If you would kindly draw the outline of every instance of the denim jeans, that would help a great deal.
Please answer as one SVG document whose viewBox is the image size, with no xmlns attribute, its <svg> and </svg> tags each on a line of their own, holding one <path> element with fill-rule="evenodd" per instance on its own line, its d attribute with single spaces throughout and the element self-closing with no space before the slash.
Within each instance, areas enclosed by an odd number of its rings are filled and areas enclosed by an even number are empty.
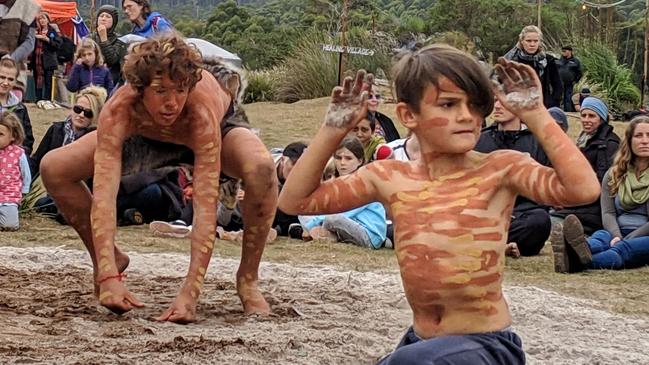
<svg viewBox="0 0 649 365">
<path fill-rule="evenodd" d="M 593 258 L 591 263 L 586 267 L 593 269 L 620 269 L 637 267 L 649 264 L 649 236 L 637 237 L 618 241 L 616 245 L 611 248 L 610 243 L 613 237 L 611 233 L 605 230 L 598 230 L 588 240 L 588 242 Z"/>
<path fill-rule="evenodd" d="M 563 96 L 563 110 L 566 112 L 575 112 L 575 108 L 572 102 L 573 88 L 575 87 L 571 84 L 566 84 L 568 85 L 564 85 Z"/>
<path fill-rule="evenodd" d="M 525 355 L 522 349 L 522 343 L 520 339 L 514 332 L 507 330 L 495 332 L 435 337 L 426 340 L 420 339 L 410 327 L 393 353 L 379 361 L 376 365 L 422 365 L 426 364 L 445 365 L 493 365 L 497 364 L 510 365 L 525 364 Z"/>
<path fill-rule="evenodd" d="M 169 204 L 163 196 L 161 188 L 156 182 L 147 186 L 141 190 L 133 193 L 118 196 L 117 201 L 117 211 L 118 217 L 121 217 L 128 208 L 134 208 L 142 214 L 145 222 L 149 222 L 155 220 L 168 220 Z"/>
</svg>

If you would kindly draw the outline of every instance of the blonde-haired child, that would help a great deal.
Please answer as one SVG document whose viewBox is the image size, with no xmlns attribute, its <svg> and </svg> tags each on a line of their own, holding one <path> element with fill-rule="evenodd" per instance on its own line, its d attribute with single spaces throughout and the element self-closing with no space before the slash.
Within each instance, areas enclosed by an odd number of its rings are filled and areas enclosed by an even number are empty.
<svg viewBox="0 0 649 365">
<path fill-rule="evenodd" d="M 11 112 L 5 111 L 0 114 L 0 230 L 15 230 L 19 228 L 19 218 L 18 209 L 23 195 L 29 192 L 31 181 L 31 175 L 27 158 L 23 149 L 20 147 L 24 138 L 24 132 L 20 120 Z"/>
<path fill-rule="evenodd" d="M 76 60 L 71 72 L 70 77 L 66 85 L 67 89 L 72 92 L 76 92 L 82 90 L 91 85 L 100 86 L 104 88 L 110 93 L 114 85 L 109 69 L 105 66 L 103 56 L 97 43 L 90 38 L 84 38 L 78 46 L 75 56 Z"/>
</svg>

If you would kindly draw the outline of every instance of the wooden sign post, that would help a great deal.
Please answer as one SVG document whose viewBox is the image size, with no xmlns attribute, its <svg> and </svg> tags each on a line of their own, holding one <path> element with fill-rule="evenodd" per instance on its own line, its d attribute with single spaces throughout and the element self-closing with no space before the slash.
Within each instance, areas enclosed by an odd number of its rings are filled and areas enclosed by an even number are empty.
<svg viewBox="0 0 649 365">
<path fill-rule="evenodd" d="M 357 47 L 342 46 L 336 45 L 330 45 L 322 44 L 322 51 L 335 52 L 339 54 L 338 71 L 338 77 L 337 84 L 341 86 L 342 75 L 344 71 L 342 67 L 343 54 L 347 54 L 367 56 L 374 56 L 374 50 Z"/>
</svg>

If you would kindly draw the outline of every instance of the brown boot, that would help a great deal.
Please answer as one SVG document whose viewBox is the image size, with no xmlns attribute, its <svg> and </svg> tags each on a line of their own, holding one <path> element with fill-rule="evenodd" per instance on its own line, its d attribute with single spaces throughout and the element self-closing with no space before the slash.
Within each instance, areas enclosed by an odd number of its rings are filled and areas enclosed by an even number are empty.
<svg viewBox="0 0 649 365">
<path fill-rule="evenodd" d="M 565 218 L 563 226 L 564 235 L 567 243 L 574 251 L 577 255 L 581 264 L 586 265 L 592 261 L 592 255 L 581 223 L 577 217 L 571 214 Z"/>
<path fill-rule="evenodd" d="M 554 269 L 556 273 L 569 273 L 569 260 L 567 251 L 566 242 L 564 236 L 563 227 L 561 223 L 553 225 L 550 235 L 550 240 L 553 252 L 554 264 Z"/>
</svg>

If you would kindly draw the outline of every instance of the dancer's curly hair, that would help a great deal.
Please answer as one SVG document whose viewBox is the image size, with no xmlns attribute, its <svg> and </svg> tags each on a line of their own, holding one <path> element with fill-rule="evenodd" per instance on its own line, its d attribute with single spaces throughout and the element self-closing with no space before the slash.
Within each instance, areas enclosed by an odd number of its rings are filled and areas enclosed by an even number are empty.
<svg viewBox="0 0 649 365">
<path fill-rule="evenodd" d="M 179 86 L 193 88 L 201 78 L 202 64 L 202 58 L 200 52 L 193 46 L 186 43 L 181 36 L 174 32 L 163 32 L 134 46 L 127 56 L 123 69 L 127 82 L 137 89 L 140 93 L 156 79 L 166 75 Z"/>
<path fill-rule="evenodd" d="M 635 164 L 636 157 L 632 150 L 632 139 L 638 124 L 645 123 L 649 123 L 649 116 L 641 115 L 633 118 L 626 130 L 620 146 L 615 156 L 611 169 L 609 187 L 609 191 L 612 196 L 616 195 L 620 185 L 628 171 L 629 167 Z"/>
</svg>

